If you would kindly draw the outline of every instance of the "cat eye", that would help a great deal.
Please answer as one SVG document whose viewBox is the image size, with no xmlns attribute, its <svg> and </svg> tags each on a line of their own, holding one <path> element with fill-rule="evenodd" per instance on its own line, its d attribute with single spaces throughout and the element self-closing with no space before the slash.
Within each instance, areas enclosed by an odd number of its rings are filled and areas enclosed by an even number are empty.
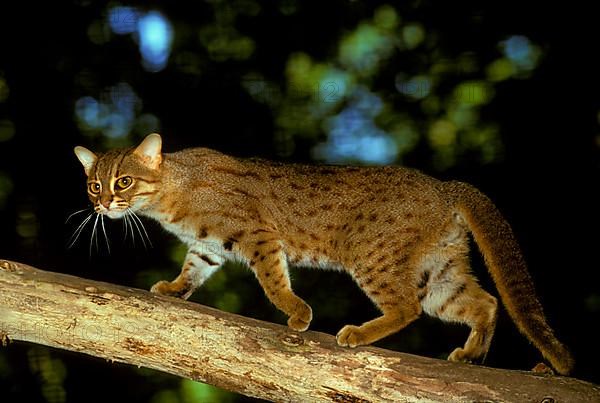
<svg viewBox="0 0 600 403">
<path fill-rule="evenodd" d="M 133 179 L 131 177 L 127 176 L 126 176 L 118 179 L 116 183 L 116 187 L 121 190 L 128 188 L 133 183 Z"/>
<path fill-rule="evenodd" d="M 101 189 L 101 185 L 97 182 L 93 182 L 95 183 L 89 183 L 88 188 L 89 192 L 93 194 L 99 194 Z"/>
</svg>

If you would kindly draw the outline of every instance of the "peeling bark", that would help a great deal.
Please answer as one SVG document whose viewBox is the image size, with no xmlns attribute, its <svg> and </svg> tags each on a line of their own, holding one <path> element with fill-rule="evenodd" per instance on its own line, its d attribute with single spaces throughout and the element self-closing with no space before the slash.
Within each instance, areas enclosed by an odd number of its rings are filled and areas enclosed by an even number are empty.
<svg viewBox="0 0 600 403">
<path fill-rule="evenodd" d="M 35 343 L 153 369 L 204 382 L 242 394 L 275 401 L 316 402 L 406 402 L 426 401 L 445 402 L 501 401 L 518 402 L 550 402 L 600 401 L 600 386 L 574 379 L 460 364 L 369 347 L 350 349 L 338 347 L 333 336 L 315 332 L 297 333 L 284 326 L 254 320 L 182 300 L 154 295 L 146 291 L 41 270 L 19 263 L 0 260 L 0 344 L 7 345 L 9 340 Z"/>
</svg>

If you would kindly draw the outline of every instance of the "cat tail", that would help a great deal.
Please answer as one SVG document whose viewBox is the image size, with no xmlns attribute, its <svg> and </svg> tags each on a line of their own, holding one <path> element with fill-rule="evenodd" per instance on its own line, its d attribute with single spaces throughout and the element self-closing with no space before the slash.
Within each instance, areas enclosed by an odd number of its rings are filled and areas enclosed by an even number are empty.
<svg viewBox="0 0 600 403">
<path fill-rule="evenodd" d="M 574 367 L 574 359 L 566 347 L 557 339 L 545 318 L 542 306 L 536 296 L 533 282 L 528 272 L 523 256 L 510 226 L 489 198 L 472 186 L 459 182 L 446 182 L 444 190 L 454 196 L 459 212 L 464 218 L 483 256 L 487 267 L 493 279 L 505 307 L 522 334 L 527 337 L 561 375 L 568 375 Z"/>
</svg>

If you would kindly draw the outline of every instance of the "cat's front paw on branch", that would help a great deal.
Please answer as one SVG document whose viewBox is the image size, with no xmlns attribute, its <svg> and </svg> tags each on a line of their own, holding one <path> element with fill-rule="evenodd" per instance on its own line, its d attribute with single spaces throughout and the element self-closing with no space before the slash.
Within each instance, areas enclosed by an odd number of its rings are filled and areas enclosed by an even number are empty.
<svg viewBox="0 0 600 403">
<path fill-rule="evenodd" d="M 300 305 L 295 313 L 291 315 L 287 322 L 289 327 L 297 331 L 306 331 L 308 328 L 312 319 L 312 309 L 308 304 L 304 303 Z"/>
<path fill-rule="evenodd" d="M 152 293 L 160 295 L 181 298 L 186 300 L 190 297 L 194 290 L 184 285 L 183 286 L 177 282 L 170 282 L 165 280 L 161 280 L 153 285 L 150 290 Z"/>
</svg>

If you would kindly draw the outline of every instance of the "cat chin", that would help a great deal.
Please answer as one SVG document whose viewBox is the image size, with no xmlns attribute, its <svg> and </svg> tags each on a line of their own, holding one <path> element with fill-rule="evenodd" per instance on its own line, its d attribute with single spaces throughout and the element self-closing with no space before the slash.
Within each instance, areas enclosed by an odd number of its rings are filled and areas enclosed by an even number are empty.
<svg viewBox="0 0 600 403">
<path fill-rule="evenodd" d="M 126 213 L 125 214 L 125 210 L 117 211 L 113 210 L 111 211 L 107 211 L 100 213 L 105 215 L 111 219 L 116 220 L 124 217 Z"/>
</svg>

